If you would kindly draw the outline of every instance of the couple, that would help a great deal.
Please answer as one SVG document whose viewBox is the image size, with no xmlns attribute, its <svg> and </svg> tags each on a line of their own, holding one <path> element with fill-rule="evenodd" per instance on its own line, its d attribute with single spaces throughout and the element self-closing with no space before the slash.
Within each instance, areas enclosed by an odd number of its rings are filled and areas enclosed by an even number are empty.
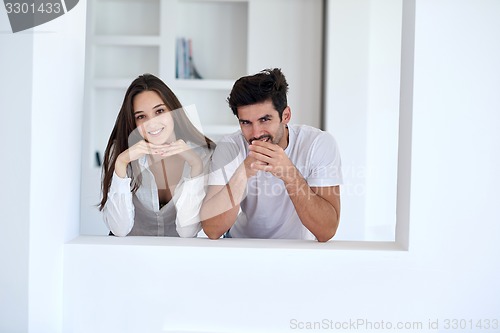
<svg viewBox="0 0 500 333">
<path fill-rule="evenodd" d="M 335 234 L 339 223 L 340 205 L 339 185 L 342 181 L 340 155 L 334 138 L 328 133 L 309 126 L 290 124 L 291 110 L 287 103 L 288 85 L 281 69 L 265 69 L 254 75 L 242 77 L 236 81 L 227 100 L 240 125 L 240 130 L 224 137 L 216 144 L 197 130 L 188 118 L 175 94 L 158 78 L 149 74 L 142 75 L 133 81 L 127 91 L 106 149 L 103 166 L 102 199 L 99 207 L 110 233 L 118 236 L 137 235 L 195 237 L 202 228 L 208 238 L 217 239 L 221 237 L 311 239 L 322 242 L 330 240 Z"/>
</svg>

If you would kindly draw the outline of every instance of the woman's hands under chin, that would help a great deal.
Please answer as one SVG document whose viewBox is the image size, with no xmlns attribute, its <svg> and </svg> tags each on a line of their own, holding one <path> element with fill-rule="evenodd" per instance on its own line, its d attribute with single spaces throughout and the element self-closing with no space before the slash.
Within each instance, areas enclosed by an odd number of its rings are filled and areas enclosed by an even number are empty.
<svg viewBox="0 0 500 333">
<path fill-rule="evenodd" d="M 157 144 L 149 143 L 144 140 L 140 141 L 121 153 L 117 158 L 115 165 L 115 172 L 119 177 L 124 178 L 126 177 L 126 170 L 129 163 L 138 159 L 148 154 L 164 157 L 179 155 L 191 166 L 191 178 L 201 174 L 203 170 L 203 164 L 201 158 L 195 153 L 191 147 L 186 144 L 183 140 L 180 139 L 168 144 Z"/>
<path fill-rule="evenodd" d="M 160 155 L 166 157 L 173 156 L 178 154 L 190 165 L 191 169 L 191 177 L 197 176 L 201 174 L 203 170 L 203 163 L 199 155 L 195 153 L 195 151 L 181 139 L 179 139 L 169 144 L 163 145 L 167 147 L 164 147 L 159 150 L 161 151 Z"/>
<path fill-rule="evenodd" d="M 126 170 L 129 163 L 138 159 L 148 154 L 153 155 L 162 155 L 165 150 L 171 145 L 167 144 L 162 144 L 160 145 L 146 142 L 145 140 L 141 140 L 118 155 L 115 165 L 115 173 L 121 178 L 126 178 Z"/>
</svg>

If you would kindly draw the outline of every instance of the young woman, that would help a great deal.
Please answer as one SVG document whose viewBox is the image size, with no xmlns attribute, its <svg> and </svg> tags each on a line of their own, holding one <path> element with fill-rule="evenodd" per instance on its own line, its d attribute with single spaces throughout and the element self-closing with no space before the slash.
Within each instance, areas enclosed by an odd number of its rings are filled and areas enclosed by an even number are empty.
<svg viewBox="0 0 500 333">
<path fill-rule="evenodd" d="M 106 148 L 103 164 L 102 197 L 99 208 L 103 213 L 105 223 L 112 234 L 119 236 L 134 235 L 195 237 L 200 230 L 199 210 L 205 194 L 205 178 L 209 160 L 215 144 L 196 129 L 187 116 L 178 99 L 163 81 L 151 74 L 144 74 L 135 79 L 128 88 Z"/>
</svg>

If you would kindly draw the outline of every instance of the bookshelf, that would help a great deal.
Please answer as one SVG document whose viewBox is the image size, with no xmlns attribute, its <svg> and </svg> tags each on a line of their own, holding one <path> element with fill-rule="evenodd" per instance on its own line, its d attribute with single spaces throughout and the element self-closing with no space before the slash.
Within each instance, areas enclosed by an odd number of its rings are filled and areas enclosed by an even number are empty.
<svg viewBox="0 0 500 333">
<path fill-rule="evenodd" d="M 295 122 L 319 126 L 321 99 L 322 0 L 87 0 L 87 19 L 86 72 L 83 129 L 84 139 L 82 173 L 82 234 L 98 234 L 105 232 L 100 214 L 95 207 L 100 197 L 100 169 L 96 162 L 96 151 L 102 156 L 110 133 L 121 105 L 126 88 L 137 75 L 148 72 L 156 75 L 166 82 L 184 105 L 195 105 L 197 113 L 192 121 L 199 125 L 204 134 L 215 140 L 238 129 L 238 124 L 227 104 L 226 99 L 236 78 L 271 67 L 279 67 L 283 69 L 291 86 L 290 103 L 303 112 L 295 113 Z M 192 43 L 193 62 L 203 79 L 184 79 L 176 77 L 176 43 L 180 37 L 189 38 Z"/>
</svg>

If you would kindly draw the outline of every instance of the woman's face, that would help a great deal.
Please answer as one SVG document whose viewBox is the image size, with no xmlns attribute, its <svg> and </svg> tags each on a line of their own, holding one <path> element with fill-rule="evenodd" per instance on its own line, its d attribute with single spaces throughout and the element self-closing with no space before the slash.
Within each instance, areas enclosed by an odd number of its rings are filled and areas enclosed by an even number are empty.
<svg viewBox="0 0 500 333">
<path fill-rule="evenodd" d="M 148 142 L 156 144 L 163 144 L 175 141 L 174 128 L 174 124 L 171 113 L 158 94 L 154 91 L 143 91 L 135 96 L 133 100 L 133 113 L 135 120 L 135 122 L 141 136 Z"/>
</svg>

